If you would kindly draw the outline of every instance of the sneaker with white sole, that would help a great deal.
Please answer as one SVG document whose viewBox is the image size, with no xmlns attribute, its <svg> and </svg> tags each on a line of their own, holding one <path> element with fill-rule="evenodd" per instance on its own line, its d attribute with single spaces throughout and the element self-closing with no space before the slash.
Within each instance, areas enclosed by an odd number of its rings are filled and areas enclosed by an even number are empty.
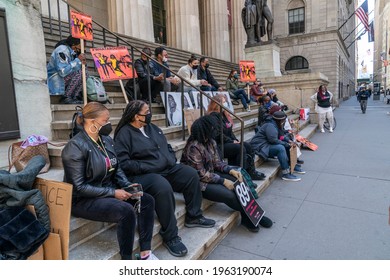
<svg viewBox="0 0 390 280">
<path fill-rule="evenodd" d="M 288 173 L 287 174 L 283 174 L 282 176 L 282 180 L 291 181 L 299 181 L 302 179 L 292 174 Z"/>
<path fill-rule="evenodd" d="M 333 129 L 331 127 L 329 130 L 330 133 L 333 133 Z"/>
<path fill-rule="evenodd" d="M 294 173 L 303 174 L 307 173 L 303 170 L 302 169 L 300 165 L 296 165 L 294 169 Z"/>
<path fill-rule="evenodd" d="M 321 129 L 321 133 L 325 133 L 325 130 L 323 129 Z"/>
</svg>

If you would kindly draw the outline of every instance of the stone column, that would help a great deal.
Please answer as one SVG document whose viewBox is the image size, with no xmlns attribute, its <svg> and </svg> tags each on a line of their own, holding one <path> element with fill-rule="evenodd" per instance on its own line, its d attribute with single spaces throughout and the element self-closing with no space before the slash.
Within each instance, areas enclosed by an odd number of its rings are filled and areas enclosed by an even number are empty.
<svg viewBox="0 0 390 280">
<path fill-rule="evenodd" d="M 200 32 L 199 13 L 199 8 L 198 1 L 194 0 L 167 0 L 167 39 L 168 45 L 177 48 L 198 54 L 202 53 L 201 48 Z"/>
<path fill-rule="evenodd" d="M 202 32 L 203 40 L 203 51 L 207 56 L 224 60 L 230 61 L 230 45 L 229 38 L 228 21 L 228 17 L 227 0 L 200 0 L 202 5 L 201 6 L 203 10 L 202 15 L 204 16 L 199 20 L 203 20 L 203 28 Z"/>
<path fill-rule="evenodd" d="M 153 22 L 152 11 L 152 7 L 151 0 L 110 0 L 108 4 L 109 16 L 109 28 L 115 32 L 129 36 L 149 41 L 154 42 Z"/>
<path fill-rule="evenodd" d="M 244 59 L 245 55 L 244 48 L 245 48 L 246 40 L 247 35 L 243 25 L 241 16 L 241 12 L 244 6 L 244 2 L 242 1 L 233 0 L 232 2 L 232 24 L 231 37 L 232 35 L 231 42 L 231 56 L 232 62 L 238 63 L 239 61 Z"/>
</svg>

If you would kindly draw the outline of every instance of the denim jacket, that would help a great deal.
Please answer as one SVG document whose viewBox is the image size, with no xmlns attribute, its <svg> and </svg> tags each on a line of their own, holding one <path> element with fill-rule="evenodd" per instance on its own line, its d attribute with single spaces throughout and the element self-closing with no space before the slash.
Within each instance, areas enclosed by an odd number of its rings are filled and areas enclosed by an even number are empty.
<svg viewBox="0 0 390 280">
<path fill-rule="evenodd" d="M 47 65 L 48 83 L 49 91 L 51 95 L 63 95 L 65 92 L 65 88 L 64 77 L 72 73 L 81 69 L 82 64 L 79 58 L 75 58 L 75 53 L 69 46 L 65 45 L 59 45 L 53 52 Z"/>
</svg>

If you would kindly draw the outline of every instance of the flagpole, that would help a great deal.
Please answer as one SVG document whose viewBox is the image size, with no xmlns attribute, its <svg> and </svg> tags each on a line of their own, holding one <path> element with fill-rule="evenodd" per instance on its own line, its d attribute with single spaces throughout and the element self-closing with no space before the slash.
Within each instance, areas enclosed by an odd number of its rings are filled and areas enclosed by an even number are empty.
<svg viewBox="0 0 390 280">
<path fill-rule="evenodd" d="M 366 31 L 365 28 L 364 28 L 357 33 L 360 35 L 356 36 L 356 38 L 350 43 L 352 44 L 348 45 L 347 49 L 349 49 L 350 46 L 354 44 L 354 43 L 360 36 L 364 35 Z"/>
</svg>

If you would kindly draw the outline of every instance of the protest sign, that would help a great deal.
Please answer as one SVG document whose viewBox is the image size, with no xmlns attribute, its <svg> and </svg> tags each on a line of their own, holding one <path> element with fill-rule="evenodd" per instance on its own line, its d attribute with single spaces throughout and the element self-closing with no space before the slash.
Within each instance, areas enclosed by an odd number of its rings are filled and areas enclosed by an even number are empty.
<svg viewBox="0 0 390 280">
<path fill-rule="evenodd" d="M 71 12 L 70 10 L 70 17 L 71 33 L 72 37 L 86 40 L 91 41 L 93 41 L 92 17 L 72 10 Z"/>
<path fill-rule="evenodd" d="M 252 82 L 256 81 L 255 63 L 252 61 L 243 60 L 239 62 L 240 76 L 240 81 L 243 82 Z"/>
</svg>

